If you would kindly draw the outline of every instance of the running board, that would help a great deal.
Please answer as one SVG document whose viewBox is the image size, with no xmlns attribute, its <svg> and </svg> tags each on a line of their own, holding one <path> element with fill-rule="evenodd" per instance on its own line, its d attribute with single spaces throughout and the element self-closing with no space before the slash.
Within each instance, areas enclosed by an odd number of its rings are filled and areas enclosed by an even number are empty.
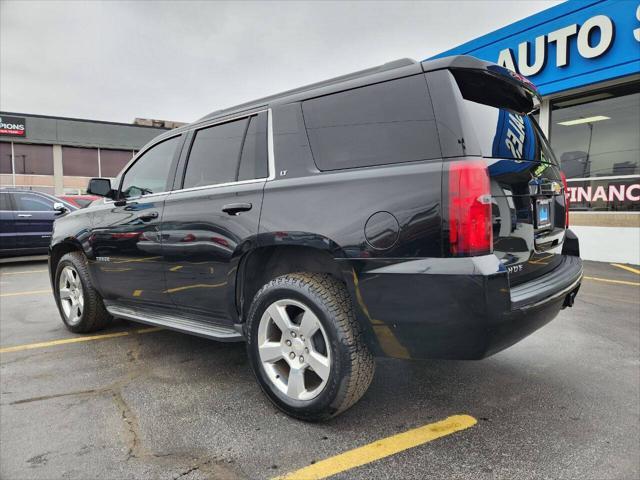
<svg viewBox="0 0 640 480">
<path fill-rule="evenodd" d="M 181 318 L 162 313 L 142 311 L 118 305 L 107 305 L 106 309 L 114 317 L 166 328 L 177 331 L 225 342 L 235 342 L 244 340 L 244 336 L 232 327 L 226 327 L 195 319 Z"/>
</svg>

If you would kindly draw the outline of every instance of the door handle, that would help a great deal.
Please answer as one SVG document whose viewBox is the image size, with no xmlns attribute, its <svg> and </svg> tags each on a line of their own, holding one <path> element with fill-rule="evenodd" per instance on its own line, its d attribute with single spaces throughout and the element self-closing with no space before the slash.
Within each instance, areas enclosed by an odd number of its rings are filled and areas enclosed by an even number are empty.
<svg viewBox="0 0 640 480">
<path fill-rule="evenodd" d="M 138 220 L 139 219 L 143 221 L 150 221 L 150 220 L 158 218 L 158 213 L 156 212 L 149 212 L 138 216 Z"/>
<path fill-rule="evenodd" d="M 16 216 L 23 218 L 27 218 L 32 217 L 32 214 L 19 214 Z"/>
<path fill-rule="evenodd" d="M 238 215 L 239 213 L 251 210 L 253 204 L 249 203 L 234 203 L 228 204 L 223 206 L 222 211 L 230 215 Z"/>
</svg>

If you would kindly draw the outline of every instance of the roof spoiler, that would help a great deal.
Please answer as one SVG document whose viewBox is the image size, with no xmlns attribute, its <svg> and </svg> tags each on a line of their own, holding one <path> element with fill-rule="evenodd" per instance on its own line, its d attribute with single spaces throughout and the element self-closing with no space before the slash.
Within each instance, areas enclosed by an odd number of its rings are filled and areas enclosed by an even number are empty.
<svg viewBox="0 0 640 480">
<path fill-rule="evenodd" d="M 492 75 L 500 78 L 516 85 L 524 89 L 537 100 L 538 105 L 542 101 L 541 96 L 536 86 L 528 79 L 524 76 L 518 73 L 496 64 L 482 60 L 472 56 L 466 55 L 459 55 L 455 56 L 445 57 L 432 60 L 426 60 L 421 63 L 423 71 L 426 72 L 444 69 L 464 69 L 483 70 Z"/>
</svg>

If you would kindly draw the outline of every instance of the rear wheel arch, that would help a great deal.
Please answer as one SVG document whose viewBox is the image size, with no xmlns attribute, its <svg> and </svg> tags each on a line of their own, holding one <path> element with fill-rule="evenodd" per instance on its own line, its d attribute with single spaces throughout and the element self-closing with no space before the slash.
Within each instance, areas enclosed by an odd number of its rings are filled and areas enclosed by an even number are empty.
<svg viewBox="0 0 640 480">
<path fill-rule="evenodd" d="M 295 272 L 322 273 L 330 275 L 342 283 L 346 283 L 340 264 L 334 258 L 330 252 L 313 247 L 289 245 L 282 246 L 269 246 L 256 248 L 244 255 L 240 261 L 235 279 L 235 289 L 230 289 L 235 295 L 234 304 L 238 322 L 244 323 L 251 303 L 256 293 L 267 283 L 274 278 Z"/>
</svg>

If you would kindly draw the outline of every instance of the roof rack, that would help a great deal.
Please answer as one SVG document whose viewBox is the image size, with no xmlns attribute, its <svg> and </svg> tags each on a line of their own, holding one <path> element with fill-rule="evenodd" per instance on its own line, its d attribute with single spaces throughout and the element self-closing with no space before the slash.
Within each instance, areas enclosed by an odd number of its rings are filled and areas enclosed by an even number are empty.
<svg viewBox="0 0 640 480">
<path fill-rule="evenodd" d="M 415 60 L 408 58 L 401 58 L 381 65 L 343 75 L 286 91 L 241 104 L 215 111 L 198 120 L 198 122 L 220 116 L 225 113 L 240 110 L 244 107 L 249 107 L 256 106 L 267 103 L 273 100 L 295 94 L 332 85 L 343 82 L 407 66 L 417 64 Z"/>
</svg>

